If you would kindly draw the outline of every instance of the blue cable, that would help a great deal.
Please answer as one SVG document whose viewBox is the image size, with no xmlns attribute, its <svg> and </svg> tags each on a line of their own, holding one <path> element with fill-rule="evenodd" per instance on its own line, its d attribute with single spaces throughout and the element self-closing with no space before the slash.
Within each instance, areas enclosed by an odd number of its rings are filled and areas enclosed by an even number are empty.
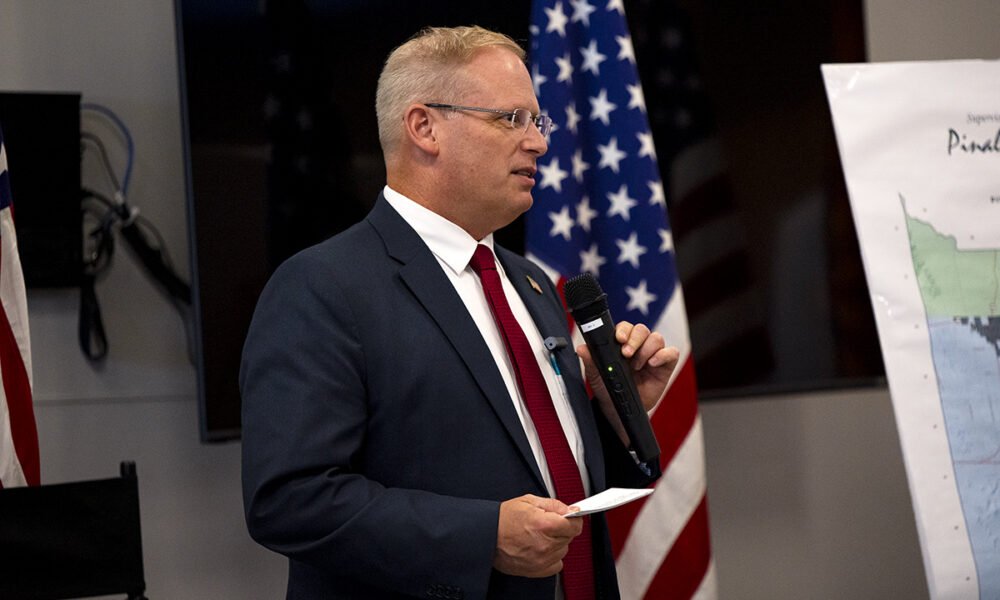
<svg viewBox="0 0 1000 600">
<path fill-rule="evenodd" d="M 101 114 L 106 117 L 116 125 L 125 138 L 127 150 L 127 161 L 125 173 L 122 182 L 121 194 L 126 196 L 130 180 L 134 157 L 134 143 L 130 131 L 123 121 L 110 109 L 102 105 L 94 103 L 80 103 L 81 110 L 90 110 Z"/>
</svg>

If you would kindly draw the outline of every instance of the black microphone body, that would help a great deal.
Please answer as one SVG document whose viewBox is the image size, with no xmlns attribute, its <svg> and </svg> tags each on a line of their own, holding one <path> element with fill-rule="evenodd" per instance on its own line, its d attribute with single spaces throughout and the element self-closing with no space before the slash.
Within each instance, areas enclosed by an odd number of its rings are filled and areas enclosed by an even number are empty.
<svg viewBox="0 0 1000 600">
<path fill-rule="evenodd" d="M 631 443 L 631 447 L 639 461 L 646 462 L 658 458 L 660 450 L 632 376 L 631 368 L 621 353 L 621 346 L 615 338 L 615 326 L 609 311 L 606 296 L 595 278 L 588 272 L 566 281 L 565 290 L 567 305 L 581 332 Z"/>
</svg>

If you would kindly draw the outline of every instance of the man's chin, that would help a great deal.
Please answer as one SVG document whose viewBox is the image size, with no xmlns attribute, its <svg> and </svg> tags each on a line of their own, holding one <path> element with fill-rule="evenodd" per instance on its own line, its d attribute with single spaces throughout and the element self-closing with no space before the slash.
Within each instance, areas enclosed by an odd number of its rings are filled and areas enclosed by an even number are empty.
<svg viewBox="0 0 1000 600">
<path fill-rule="evenodd" d="M 518 207 L 519 211 L 517 217 L 528 211 L 532 207 L 534 202 L 532 194 L 528 192 L 518 196 Z"/>
<path fill-rule="evenodd" d="M 504 222 L 497 230 L 508 226 L 530 209 L 532 205 L 532 200 L 529 196 L 526 202 L 520 202 L 512 206 L 510 211 L 505 215 Z"/>
</svg>

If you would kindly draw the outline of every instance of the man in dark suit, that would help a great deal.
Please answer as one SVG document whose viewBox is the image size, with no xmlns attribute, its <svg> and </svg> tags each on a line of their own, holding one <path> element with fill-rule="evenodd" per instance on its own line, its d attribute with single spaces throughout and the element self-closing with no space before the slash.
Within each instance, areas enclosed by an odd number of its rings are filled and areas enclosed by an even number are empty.
<svg viewBox="0 0 1000 600">
<path fill-rule="evenodd" d="M 426 30 L 390 54 L 379 81 L 376 106 L 388 184 L 365 221 L 291 258 L 278 269 L 261 296 L 245 346 L 240 382 L 243 398 L 243 477 L 247 524 L 254 539 L 289 558 L 288 598 L 506 598 L 552 600 L 619 596 L 604 517 L 567 518 L 568 505 L 611 486 L 644 487 L 659 475 L 658 464 L 638 464 L 584 345 L 579 348 L 596 400 L 588 398 L 577 354 L 563 343 L 548 351 L 541 340 L 570 338 L 557 290 L 536 265 L 493 244 L 492 234 L 531 207 L 536 161 L 546 150 L 547 117 L 541 116 L 521 49 L 506 36 L 473 27 Z M 620 322 L 615 330 L 647 408 L 660 398 L 678 354 L 644 326 Z"/>
</svg>

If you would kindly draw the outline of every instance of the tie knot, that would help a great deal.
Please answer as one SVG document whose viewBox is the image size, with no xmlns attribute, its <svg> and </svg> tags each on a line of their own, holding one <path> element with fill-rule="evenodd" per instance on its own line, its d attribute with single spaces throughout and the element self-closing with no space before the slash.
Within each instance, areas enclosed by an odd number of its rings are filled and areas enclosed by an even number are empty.
<svg viewBox="0 0 1000 600">
<path fill-rule="evenodd" d="M 474 271 L 479 275 L 486 270 L 496 270 L 494 255 L 488 246 L 478 244 L 470 263 Z"/>
</svg>

